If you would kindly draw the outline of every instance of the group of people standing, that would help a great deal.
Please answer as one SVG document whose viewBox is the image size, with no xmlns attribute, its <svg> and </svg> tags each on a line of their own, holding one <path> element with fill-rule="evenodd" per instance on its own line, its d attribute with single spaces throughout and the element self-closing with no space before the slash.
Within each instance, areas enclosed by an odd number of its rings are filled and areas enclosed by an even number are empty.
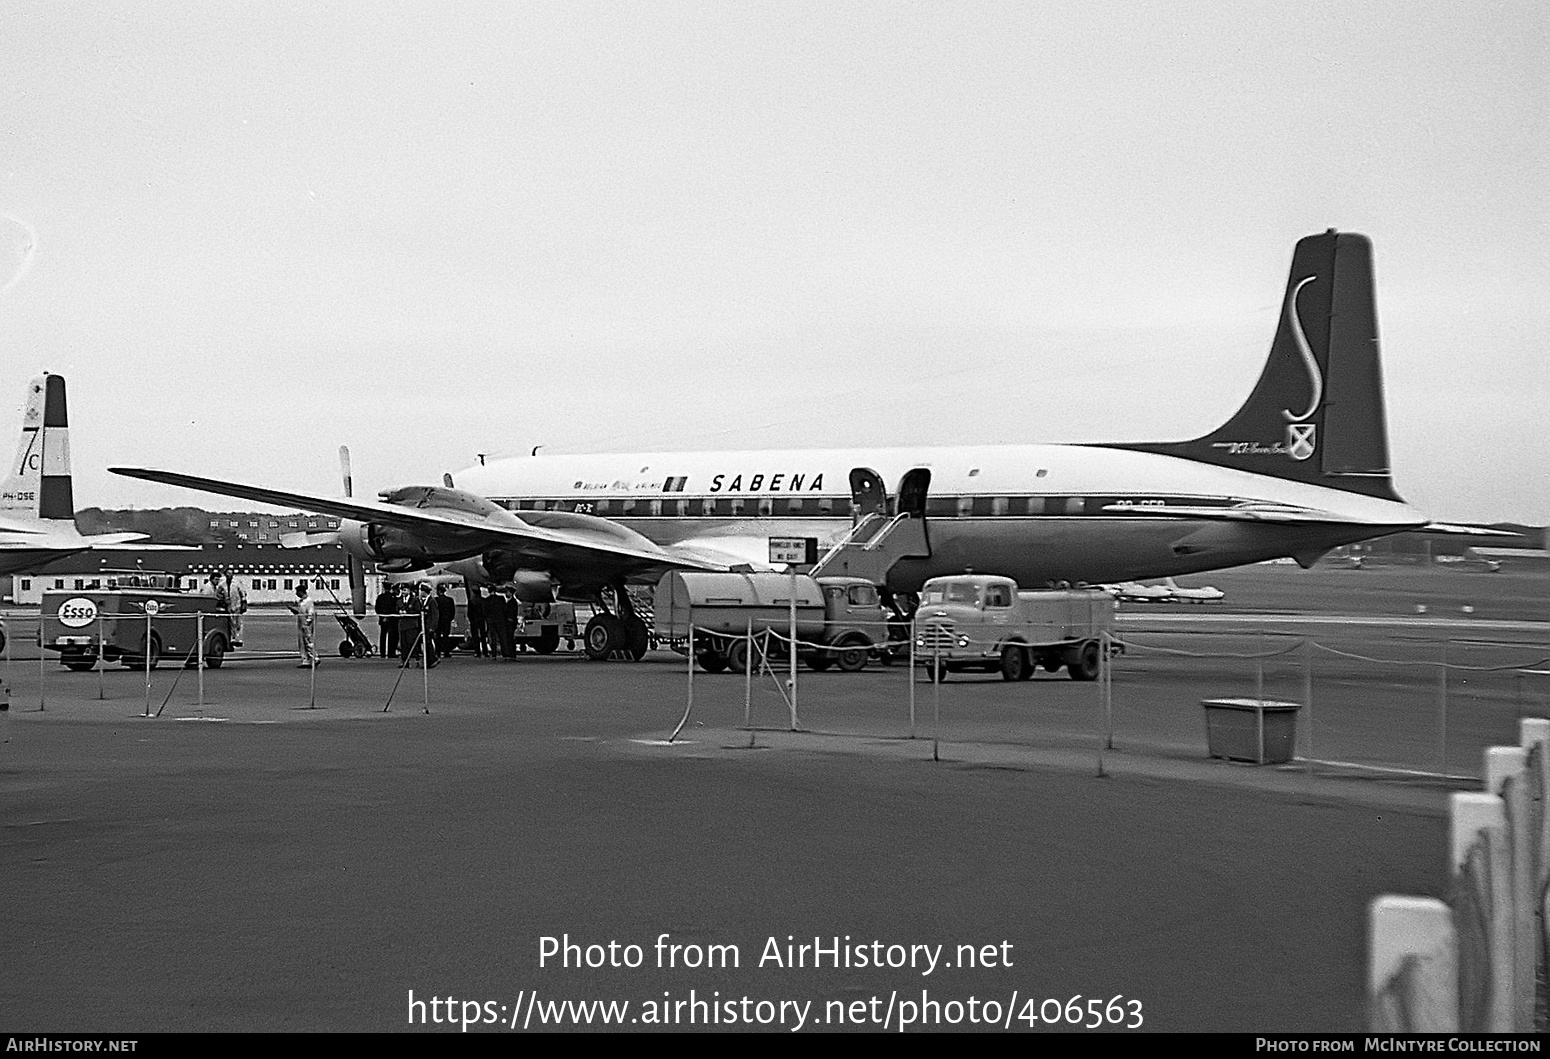
<svg viewBox="0 0 1550 1059">
<path fill-rule="evenodd" d="M 240 648 L 243 644 L 243 616 L 248 608 L 248 598 L 246 590 L 234 578 L 230 571 L 216 569 L 208 577 L 211 592 L 215 597 L 218 611 L 230 614 L 231 646 Z"/>
<path fill-rule="evenodd" d="M 420 624 L 418 614 L 425 613 L 427 665 L 433 666 L 452 651 L 451 634 L 458 606 L 444 584 L 437 585 L 433 593 L 429 583 L 421 583 L 417 587 L 407 584 L 385 586 L 374 602 L 379 628 L 379 650 L 384 658 L 398 657 L 402 665 L 419 656 Z M 481 586 L 469 595 L 467 610 L 470 646 L 477 657 L 512 659 L 516 653 L 516 634 L 522 623 L 522 605 L 509 586 L 501 592 Z"/>
<path fill-rule="evenodd" d="M 411 584 L 385 585 L 373 604 L 379 620 L 379 649 L 383 658 L 399 657 L 401 668 L 420 658 L 423 649 L 426 666 L 433 667 L 452 650 L 451 634 L 458 603 L 447 593 L 445 584 L 436 585 L 434 593 L 428 581 L 417 586 Z"/>
</svg>

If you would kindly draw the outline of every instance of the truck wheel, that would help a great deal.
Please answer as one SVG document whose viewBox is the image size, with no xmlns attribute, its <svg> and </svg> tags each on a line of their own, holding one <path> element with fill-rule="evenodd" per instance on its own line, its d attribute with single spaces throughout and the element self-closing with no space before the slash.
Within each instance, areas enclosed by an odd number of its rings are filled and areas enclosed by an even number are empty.
<svg viewBox="0 0 1550 1059">
<path fill-rule="evenodd" d="M 756 670 L 760 667 L 761 658 L 757 644 L 750 653 L 748 642 L 742 639 L 732 641 L 727 651 L 727 656 L 730 668 L 733 672 L 741 674 L 747 672 L 750 667 Z"/>
<path fill-rule="evenodd" d="M 705 671 L 709 673 L 722 673 L 728 668 L 729 661 L 726 656 L 717 652 L 707 651 L 700 653 L 697 657 L 698 665 Z"/>
<path fill-rule="evenodd" d="M 61 661 L 69 670 L 78 672 L 87 671 L 94 667 L 96 660 L 95 653 L 83 651 L 73 651 L 62 654 Z M 4 643 L 0 643 L 1 648 Z"/>
<path fill-rule="evenodd" d="M 542 630 L 534 645 L 535 651 L 541 655 L 553 654 L 558 647 L 560 638 L 558 628 L 554 626 L 546 626 Z"/>
<path fill-rule="evenodd" d="M 221 633 L 213 633 L 207 636 L 203 651 L 204 663 L 207 669 L 221 669 L 228 646 L 226 638 Z"/>
<path fill-rule="evenodd" d="M 807 665 L 814 671 L 821 672 L 828 670 L 834 662 L 834 658 L 825 652 L 820 651 L 809 654 L 805 660 Z"/>
<path fill-rule="evenodd" d="M 1098 677 L 1100 668 L 1100 650 L 1097 642 L 1089 641 L 1081 646 L 1075 659 L 1068 664 L 1068 671 L 1071 679 L 1079 681 L 1093 681 Z"/>
<path fill-rule="evenodd" d="M 866 667 L 869 651 L 869 644 L 852 642 L 841 647 L 836 654 L 837 667 L 843 672 L 853 673 L 861 671 Z"/>
<path fill-rule="evenodd" d="M 157 668 L 162 652 L 162 645 L 158 634 L 153 631 L 150 637 L 148 653 L 149 657 L 148 663 L 146 656 L 122 655 L 121 660 L 122 664 L 131 669 L 143 669 L 147 667 L 153 670 Z"/>
<path fill-rule="evenodd" d="M 1019 645 L 1007 645 L 1002 650 L 1000 660 L 1000 672 L 1003 680 L 1008 682 L 1028 680 L 1031 675 L 1031 665 L 1026 649 Z"/>
<path fill-rule="evenodd" d="M 0 652 L 4 651 L 6 640 L 4 629 L 0 627 Z"/>
<path fill-rule="evenodd" d="M 949 671 L 945 662 L 938 661 L 932 662 L 928 661 L 925 665 L 927 676 L 927 682 L 939 684 L 946 681 Z"/>
</svg>

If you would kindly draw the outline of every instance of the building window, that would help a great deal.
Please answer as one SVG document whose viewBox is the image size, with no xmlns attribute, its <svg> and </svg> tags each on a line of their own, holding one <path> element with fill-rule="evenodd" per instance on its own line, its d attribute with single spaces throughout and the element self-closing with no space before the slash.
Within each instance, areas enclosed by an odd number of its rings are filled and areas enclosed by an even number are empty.
<svg viewBox="0 0 1550 1059">
<path fill-rule="evenodd" d="M 74 589 L 79 591 L 84 589 L 84 578 L 76 578 L 74 581 Z"/>
<path fill-rule="evenodd" d="M 283 587 L 288 590 L 294 589 L 294 579 L 290 578 L 286 578 L 283 583 Z"/>
<path fill-rule="evenodd" d="M 64 589 L 65 586 L 64 579 L 60 578 L 56 578 L 54 581 L 54 589 Z"/>
<path fill-rule="evenodd" d="M 259 520 L 249 520 L 247 525 L 251 528 L 255 528 L 259 527 Z"/>
<path fill-rule="evenodd" d="M 340 589 L 341 585 L 340 579 L 335 578 L 330 580 L 329 584 L 332 589 L 336 590 Z"/>
<path fill-rule="evenodd" d="M 29 591 L 31 588 L 31 580 L 23 578 L 20 582 L 20 587 L 22 591 Z"/>
<path fill-rule="evenodd" d="M 296 528 L 298 524 L 296 520 L 292 519 L 287 521 L 287 526 L 290 528 Z"/>
<path fill-rule="evenodd" d="M 219 529 L 219 520 L 212 519 L 209 524 L 211 529 Z"/>
<path fill-rule="evenodd" d="M 318 528 L 317 520 L 313 519 L 308 521 L 307 525 L 309 529 L 314 529 Z"/>
</svg>

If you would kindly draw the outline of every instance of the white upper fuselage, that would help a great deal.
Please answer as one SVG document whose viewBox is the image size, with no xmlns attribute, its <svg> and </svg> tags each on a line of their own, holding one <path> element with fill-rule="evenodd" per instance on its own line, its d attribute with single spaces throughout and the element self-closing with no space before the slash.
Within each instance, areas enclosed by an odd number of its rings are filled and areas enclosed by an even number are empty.
<svg viewBox="0 0 1550 1059">
<path fill-rule="evenodd" d="M 852 524 L 850 473 L 855 467 L 875 470 L 892 495 L 904 473 L 923 466 L 932 472 L 927 510 L 932 559 L 901 563 L 890 583 L 909 589 L 930 576 L 973 569 L 1004 574 L 1027 586 L 1053 580 L 1104 582 L 1187 573 L 1288 555 L 1311 556 L 1340 544 L 1425 524 L 1425 518 L 1406 504 L 1150 452 L 1080 445 L 989 445 L 961 447 L 566 455 L 501 458 L 455 473 L 455 484 L 517 511 L 575 510 L 620 522 L 660 544 L 700 555 L 764 564 L 767 536 L 815 536 L 830 542 Z M 1272 505 L 1326 514 L 1329 519 L 1288 525 L 1152 516 L 1132 509 L 1156 505 L 1210 507 L 1244 503 Z M 1133 510 L 1103 510 L 1125 504 Z"/>
</svg>

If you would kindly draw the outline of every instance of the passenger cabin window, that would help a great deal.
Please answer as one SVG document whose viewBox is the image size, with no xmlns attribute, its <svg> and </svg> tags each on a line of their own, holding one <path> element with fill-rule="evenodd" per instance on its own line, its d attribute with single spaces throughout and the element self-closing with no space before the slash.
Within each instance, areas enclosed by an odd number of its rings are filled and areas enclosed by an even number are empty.
<svg viewBox="0 0 1550 1059">
<path fill-rule="evenodd" d="M 1010 499 L 1006 497 L 997 497 L 992 499 L 992 514 L 995 516 L 1004 516 L 1009 513 L 1010 505 Z"/>
<path fill-rule="evenodd" d="M 978 497 L 973 500 L 972 514 L 976 516 L 989 516 L 992 512 L 992 499 L 987 497 Z"/>
<path fill-rule="evenodd" d="M 820 515 L 827 516 L 833 514 L 833 500 L 830 498 L 819 498 L 817 501 L 817 508 Z"/>
<path fill-rule="evenodd" d="M 744 505 L 744 501 L 740 498 L 733 497 L 728 500 L 729 515 L 735 518 L 742 515 Z"/>
<path fill-rule="evenodd" d="M 662 501 L 658 499 L 649 500 L 648 511 L 650 516 L 656 517 L 662 515 Z"/>
<path fill-rule="evenodd" d="M 773 513 L 773 500 L 769 498 L 763 498 L 758 501 L 758 514 L 762 517 L 770 517 Z"/>
<path fill-rule="evenodd" d="M 676 515 L 682 517 L 688 515 L 689 501 L 680 499 L 673 502 Z"/>
<path fill-rule="evenodd" d="M 791 515 L 801 515 L 804 511 L 804 500 L 800 498 L 795 498 L 787 500 L 786 505 L 787 513 Z"/>
<path fill-rule="evenodd" d="M 1067 505 L 1069 498 L 1061 496 L 1044 497 L 1044 513 L 1054 515 L 1063 515 L 1067 513 L 1068 509 Z"/>
<path fill-rule="evenodd" d="M 1005 608 L 1011 606 L 1010 589 L 1006 584 L 991 584 L 986 587 L 985 594 L 985 607 Z"/>
<path fill-rule="evenodd" d="M 972 513 L 974 500 L 970 497 L 960 497 L 957 501 L 957 515 L 960 517 L 967 517 Z"/>
<path fill-rule="evenodd" d="M 703 514 L 706 516 L 715 516 L 717 509 L 716 500 L 713 498 L 706 498 L 703 502 Z"/>
<path fill-rule="evenodd" d="M 624 499 L 621 503 L 621 514 L 630 514 L 634 509 L 637 502 L 633 499 Z"/>
</svg>

